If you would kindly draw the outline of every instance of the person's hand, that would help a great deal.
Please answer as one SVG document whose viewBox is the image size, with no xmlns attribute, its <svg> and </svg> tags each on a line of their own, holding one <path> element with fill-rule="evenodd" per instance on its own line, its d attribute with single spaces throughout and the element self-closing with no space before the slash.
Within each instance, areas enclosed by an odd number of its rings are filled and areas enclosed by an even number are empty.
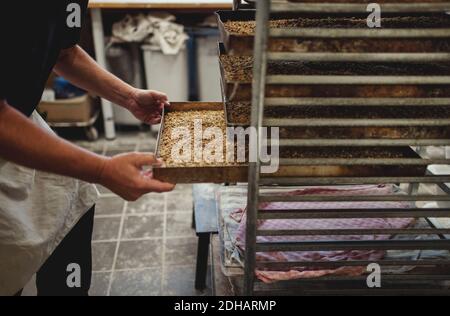
<svg viewBox="0 0 450 316">
<path fill-rule="evenodd" d="M 162 112 L 165 106 L 170 106 L 167 95 L 161 92 L 151 90 L 147 90 L 135 89 L 133 92 L 131 97 L 126 107 L 136 118 L 143 122 L 147 124 L 160 124 Z"/>
<path fill-rule="evenodd" d="M 149 166 L 157 166 L 163 163 L 156 159 L 153 154 L 133 153 L 128 153 L 115 156 L 106 160 L 100 176 L 99 183 L 126 200 L 131 201 L 135 201 L 144 195 L 151 192 L 155 192 L 160 193 L 174 190 L 175 185 L 158 181 L 152 178 L 151 171 L 144 172 L 142 167 Z"/>
</svg>

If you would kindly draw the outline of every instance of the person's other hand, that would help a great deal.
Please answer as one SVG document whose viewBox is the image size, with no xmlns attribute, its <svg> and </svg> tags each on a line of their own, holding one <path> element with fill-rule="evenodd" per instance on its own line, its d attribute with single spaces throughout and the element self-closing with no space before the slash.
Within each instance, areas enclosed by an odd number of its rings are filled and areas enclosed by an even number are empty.
<svg viewBox="0 0 450 316">
<path fill-rule="evenodd" d="M 145 123 L 150 125 L 155 124 L 159 124 L 161 121 L 161 117 L 164 107 L 170 105 L 167 95 L 161 92 L 151 90 L 147 90 L 135 89 L 126 107 L 136 118 Z"/>
<path fill-rule="evenodd" d="M 162 164 L 153 154 L 135 153 L 128 153 L 115 156 L 106 160 L 100 176 L 99 183 L 126 200 L 131 201 L 135 201 L 144 195 L 151 192 L 155 192 L 160 193 L 174 190 L 175 184 L 161 182 L 152 178 L 152 172 L 143 172 L 143 167 L 148 166 L 158 166 Z"/>
</svg>

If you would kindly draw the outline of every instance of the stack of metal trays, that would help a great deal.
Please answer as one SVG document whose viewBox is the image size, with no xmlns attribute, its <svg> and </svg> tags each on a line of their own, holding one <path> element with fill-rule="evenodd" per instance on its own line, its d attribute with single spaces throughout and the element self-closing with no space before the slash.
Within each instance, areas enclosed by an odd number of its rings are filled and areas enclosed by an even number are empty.
<svg viewBox="0 0 450 316">
<path fill-rule="evenodd" d="M 324 219 L 328 216 L 343 217 L 343 211 L 325 215 L 320 206 L 314 206 L 319 212 L 313 215 L 305 213 L 302 205 L 292 206 L 283 214 L 277 210 L 267 212 L 260 203 L 327 202 L 392 201 L 410 201 L 406 216 L 431 218 L 448 208 L 448 204 L 433 204 L 423 207 L 422 202 L 449 200 L 449 196 L 426 192 L 420 184 L 449 183 L 443 176 L 424 175 L 427 165 L 450 165 L 450 159 L 424 159 L 419 156 L 388 156 L 397 152 L 410 153 L 412 146 L 449 146 L 450 107 L 450 55 L 449 49 L 450 25 L 448 15 L 436 13 L 450 6 L 450 1 L 382 1 L 382 28 L 370 28 L 367 23 L 367 1 L 338 0 L 320 1 L 269 1 L 259 2 L 258 39 L 254 39 L 255 24 L 251 19 L 230 23 L 221 15 L 224 45 L 221 49 L 223 91 L 229 125 L 249 126 L 251 113 L 251 126 L 281 127 L 281 168 L 315 164 L 310 177 L 264 177 L 257 164 L 250 165 L 250 170 L 247 212 L 245 294 L 287 294 L 319 291 L 342 294 L 352 292 L 354 283 L 347 283 L 352 277 L 344 276 L 341 284 L 318 277 L 313 279 L 321 289 L 314 288 L 304 282 L 286 282 L 287 289 L 278 284 L 271 286 L 254 281 L 252 274 L 254 268 L 270 270 L 280 263 L 270 262 L 262 256 L 254 262 L 257 253 L 266 253 L 279 250 L 293 252 L 314 249 L 320 251 L 366 249 L 376 249 L 378 244 L 370 241 L 353 242 L 351 238 L 341 243 L 322 229 L 318 234 L 328 237 L 329 242 L 322 243 L 312 238 L 294 243 L 292 238 L 281 241 L 258 239 L 266 234 L 258 224 L 259 220 L 290 220 L 294 218 Z M 348 195 L 336 197 L 311 196 L 295 197 L 262 192 L 262 186 L 332 186 L 380 183 L 411 184 L 403 196 L 389 194 L 382 197 Z M 405 240 L 397 241 L 390 240 L 380 245 L 379 249 L 400 251 L 423 249 L 418 240 L 428 243 L 430 248 L 449 250 L 449 243 L 436 233 L 442 241 L 432 239 L 422 230 L 418 239 L 411 235 L 412 230 L 402 229 L 399 234 L 406 233 Z M 442 284 L 428 284 L 440 269 L 432 267 L 425 274 L 426 284 L 414 285 L 416 275 L 398 274 L 399 278 L 378 293 L 387 293 L 391 290 L 424 292 L 427 288 L 441 290 Z M 296 236 L 313 233 L 308 227 L 301 231 L 285 231 L 280 227 L 272 227 L 271 236 Z M 348 177 L 335 175 L 327 169 L 330 165 L 354 168 L 355 175 Z M 300 153 L 307 151 L 314 146 L 314 156 L 285 158 L 289 147 Z M 358 210 L 348 216 L 362 218 L 382 215 L 377 211 Z M 298 262 L 282 262 L 285 269 L 294 269 L 304 265 L 300 258 Z M 388 176 L 390 168 L 406 171 L 403 177 Z M 368 170 L 379 165 L 379 173 L 374 177 L 368 176 Z M 270 28 L 264 26 L 269 12 L 273 13 Z M 369 231 L 359 230 L 355 234 L 366 236 Z M 442 279 L 448 280 L 448 271 L 444 271 Z M 316 270 L 321 261 L 310 265 Z M 252 63 L 252 52 L 258 62 Z M 234 13 L 248 16 L 250 12 Z M 341 261 L 342 266 L 348 265 L 348 261 Z M 252 176 L 261 173 L 262 179 Z M 422 176 L 413 176 L 419 170 Z M 268 72 L 264 69 L 267 60 Z M 258 50 L 253 52 L 253 44 Z"/>
<path fill-rule="evenodd" d="M 447 60 L 450 55 L 450 16 L 439 14 L 424 16 L 400 16 L 383 18 L 384 29 L 379 30 L 367 29 L 366 20 L 358 17 L 339 16 L 319 17 L 311 15 L 293 17 L 289 14 L 281 14 L 274 17 L 271 23 L 278 29 L 304 26 L 296 37 L 274 38 L 269 43 L 269 50 L 284 57 L 287 52 L 303 54 L 302 62 L 286 61 L 269 63 L 269 73 L 266 105 L 272 108 L 270 112 L 275 113 L 283 107 L 311 107 L 326 106 L 325 111 L 332 106 L 339 106 L 344 113 L 351 111 L 363 119 L 371 118 L 364 115 L 368 106 L 372 106 L 371 113 L 380 112 L 375 118 L 380 119 L 383 113 L 388 114 L 383 106 L 399 106 L 392 113 L 394 117 L 400 118 L 398 113 L 405 113 L 403 106 L 408 106 L 409 118 L 402 123 L 410 127 L 414 117 L 428 118 L 420 114 L 425 110 L 432 122 L 420 121 L 418 126 L 442 126 L 449 122 L 434 119 L 447 117 L 444 107 L 450 104 L 450 83 L 446 77 L 450 72 L 450 64 L 441 60 Z M 223 44 L 219 46 L 224 101 L 227 105 L 227 116 L 229 125 L 248 125 L 248 110 L 243 106 L 251 100 L 252 90 L 252 60 L 255 24 L 253 11 L 221 11 L 218 15 Z M 357 60 L 345 63 L 339 62 L 339 56 L 347 58 L 354 53 L 366 58 L 372 61 Z M 394 55 L 398 58 L 398 62 L 392 63 Z M 402 30 L 406 30 L 403 39 L 401 36 Z M 425 54 L 427 62 L 423 62 Z M 422 133 L 420 137 L 428 137 Z"/>
<path fill-rule="evenodd" d="M 450 17 L 440 14 L 398 16 L 383 18 L 383 28 L 378 30 L 367 29 L 365 20 L 359 16 L 338 14 L 326 17 L 315 14 L 293 15 L 289 13 L 277 13 L 271 22 L 281 27 L 271 32 L 302 26 L 300 32 L 284 37 L 271 37 L 269 71 L 264 125 L 279 127 L 282 165 L 276 177 L 372 177 L 382 174 L 399 177 L 419 177 L 424 175 L 428 164 L 448 162 L 422 159 L 409 146 L 450 145 L 450 62 L 446 61 L 450 55 Z M 249 125 L 251 109 L 254 31 L 254 11 L 225 11 L 218 14 L 223 43 L 220 47 L 220 56 L 224 104 L 176 104 L 167 112 L 212 109 L 223 111 L 228 127 Z M 180 183 L 223 182 L 247 182 L 247 163 L 229 165 L 168 165 L 153 171 L 158 179 Z M 345 61 L 339 59 L 354 53 L 364 59 Z M 286 54 L 302 54 L 301 62 L 290 60 Z M 163 121 L 160 138 L 166 131 L 166 125 Z M 282 54 L 283 61 L 277 59 L 277 54 Z M 392 55 L 398 56 L 397 62 L 393 62 Z M 232 29 L 245 29 L 241 33 Z"/>
<path fill-rule="evenodd" d="M 450 85 L 440 82 L 427 84 L 427 80 L 439 82 L 440 77 L 450 73 L 450 63 L 424 64 L 358 63 L 277 62 L 269 63 L 268 73 L 274 77 L 295 74 L 301 76 L 298 83 L 269 85 L 267 91 L 267 105 L 265 125 L 270 126 L 289 125 L 281 130 L 284 138 L 391 138 L 397 139 L 406 138 L 434 139 L 449 138 L 450 128 Z M 252 58 L 248 56 L 232 56 L 224 54 L 222 45 L 220 56 L 224 102 L 226 106 L 227 122 L 229 126 L 248 126 L 250 122 L 252 83 Z M 342 77 L 342 82 L 350 75 L 357 75 L 360 83 L 366 80 L 367 84 L 320 84 L 320 80 L 325 80 L 328 75 Z M 411 82 L 415 76 L 417 81 Z"/>
<path fill-rule="evenodd" d="M 450 132 L 450 39 L 450 15 L 432 13 L 425 15 L 383 15 L 382 29 L 368 29 L 366 15 L 333 14 L 333 15 L 277 13 L 271 17 L 272 36 L 280 30 L 292 29 L 293 33 L 286 37 L 274 36 L 269 40 L 269 62 L 266 92 L 264 125 L 270 127 L 280 127 L 281 147 L 299 147 L 298 151 L 305 151 L 312 146 L 316 149 L 325 148 L 322 152 L 315 150 L 313 155 L 308 156 L 309 162 L 315 161 L 317 168 L 307 176 L 331 176 L 326 172 L 331 159 L 337 159 L 334 164 L 347 163 L 346 169 L 352 165 L 352 176 L 369 176 L 369 170 L 377 160 L 384 174 L 395 162 L 385 154 L 402 148 L 403 153 L 412 151 L 409 146 L 432 145 L 447 145 Z M 217 13 L 222 40 L 219 48 L 222 82 L 223 98 L 228 126 L 250 126 L 253 71 L 253 51 L 255 27 L 255 12 L 251 10 L 241 11 L 222 11 Z M 404 168 L 405 174 L 424 175 L 427 163 L 424 159 L 422 168 L 412 168 L 413 161 Z M 348 155 L 338 156 L 339 148 L 344 148 Z M 299 158 L 285 157 L 281 159 L 299 162 Z M 404 156 L 401 163 L 394 166 L 398 169 L 406 161 Z M 382 147 L 385 153 L 380 156 L 379 151 Z M 309 163 L 302 157 L 302 163 Z M 297 61 L 299 53 L 302 61 Z M 364 155 L 360 150 L 364 146 Z M 415 156 L 417 162 L 421 156 Z"/>
</svg>

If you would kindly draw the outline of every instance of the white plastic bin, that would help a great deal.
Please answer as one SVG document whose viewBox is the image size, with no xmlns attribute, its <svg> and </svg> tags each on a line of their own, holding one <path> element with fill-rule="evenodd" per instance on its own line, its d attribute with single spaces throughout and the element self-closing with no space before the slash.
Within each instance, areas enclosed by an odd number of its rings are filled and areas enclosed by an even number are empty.
<svg viewBox="0 0 450 316">
<path fill-rule="evenodd" d="M 187 49 L 182 49 L 178 55 L 164 55 L 161 51 L 153 50 L 147 44 L 142 46 L 147 86 L 148 89 L 161 91 L 167 94 L 170 102 L 185 102 L 189 100 L 189 89 L 188 64 Z"/>
<path fill-rule="evenodd" d="M 127 45 L 114 45 L 107 50 L 107 55 L 109 67 L 113 73 L 126 82 L 135 87 L 142 87 L 142 79 L 140 73 L 141 66 L 139 46 L 135 46 L 135 44 L 129 44 Z M 124 108 L 114 104 L 113 107 L 115 123 L 121 125 L 138 126 L 142 123 L 134 117 L 129 111 Z"/>
<path fill-rule="evenodd" d="M 213 35 L 199 36 L 196 39 L 197 54 L 198 74 L 199 97 L 200 101 L 207 102 L 222 102 L 222 96 L 220 80 L 221 77 L 219 65 L 218 46 L 219 36 L 214 34 Z"/>
</svg>

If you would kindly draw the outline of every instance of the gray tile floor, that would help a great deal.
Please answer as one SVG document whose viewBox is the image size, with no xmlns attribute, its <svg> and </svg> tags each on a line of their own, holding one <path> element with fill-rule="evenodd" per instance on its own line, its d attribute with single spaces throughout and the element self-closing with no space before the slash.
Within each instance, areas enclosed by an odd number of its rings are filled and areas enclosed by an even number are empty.
<svg viewBox="0 0 450 316">
<path fill-rule="evenodd" d="M 161 194 L 150 194 L 135 202 L 126 202 L 105 188 L 100 186 L 101 198 L 97 205 L 93 241 L 93 275 L 91 295 L 171 295 L 175 296 L 194 295 L 210 295 L 210 290 L 201 292 L 194 290 L 195 263 L 197 248 L 197 238 L 192 227 L 192 186 L 179 184 L 173 192 Z M 107 155 L 113 155 L 128 151 L 154 152 L 156 140 L 148 133 L 136 133 L 122 134 L 115 141 L 79 142 L 78 144 L 90 150 Z"/>
<path fill-rule="evenodd" d="M 194 231 L 191 227 L 192 215 L 192 187 L 188 185 L 178 185 L 174 192 L 159 194 L 150 194 L 135 202 L 126 202 L 113 194 L 105 188 L 100 188 L 102 195 L 97 207 L 95 222 L 93 242 L 93 279 L 91 295 L 209 295 L 209 290 L 201 293 L 194 289 L 195 266 L 197 239 Z M 123 135 L 113 142 L 100 141 L 95 143 L 79 143 L 85 147 L 110 156 L 129 151 L 151 152 L 155 150 L 156 140 L 148 133 Z"/>
</svg>

